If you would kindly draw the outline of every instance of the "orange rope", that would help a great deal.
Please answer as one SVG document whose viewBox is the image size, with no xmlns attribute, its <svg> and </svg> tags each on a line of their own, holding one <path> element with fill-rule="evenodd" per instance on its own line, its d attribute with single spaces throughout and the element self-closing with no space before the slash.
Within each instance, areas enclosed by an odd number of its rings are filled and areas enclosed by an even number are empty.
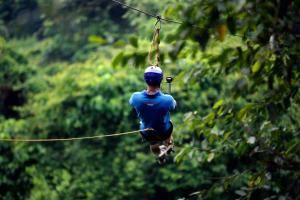
<svg viewBox="0 0 300 200">
<path fill-rule="evenodd" d="M 7 138 L 0 138 L 0 143 L 1 141 L 6 142 L 48 142 L 65 141 L 83 140 L 92 139 L 99 139 L 109 137 L 113 137 L 118 136 L 131 134 L 140 132 L 141 131 L 152 131 L 155 129 L 150 128 L 146 128 L 146 129 L 131 131 L 127 132 L 119 133 L 104 135 L 89 136 L 83 137 L 64 138 L 60 138 L 42 139 L 21 139 L 15 138 L 17 139 Z"/>
</svg>

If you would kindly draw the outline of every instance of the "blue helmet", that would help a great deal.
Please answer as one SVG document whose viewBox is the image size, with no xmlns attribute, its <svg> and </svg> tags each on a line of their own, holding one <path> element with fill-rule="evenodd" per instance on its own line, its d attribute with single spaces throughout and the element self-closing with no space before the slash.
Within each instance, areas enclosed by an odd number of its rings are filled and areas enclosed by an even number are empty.
<svg viewBox="0 0 300 200">
<path fill-rule="evenodd" d="M 160 67 L 156 66 L 150 66 L 148 67 L 147 67 L 144 73 L 144 79 L 147 84 L 151 86 L 159 86 L 163 78 L 163 73 Z"/>
</svg>

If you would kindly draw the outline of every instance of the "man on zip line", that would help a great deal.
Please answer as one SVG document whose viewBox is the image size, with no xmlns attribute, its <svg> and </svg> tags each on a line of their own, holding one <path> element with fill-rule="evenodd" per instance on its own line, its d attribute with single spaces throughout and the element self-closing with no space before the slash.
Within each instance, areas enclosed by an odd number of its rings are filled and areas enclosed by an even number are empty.
<svg viewBox="0 0 300 200">
<path fill-rule="evenodd" d="M 161 81 L 163 80 L 163 73 L 161 69 L 157 66 L 149 66 L 144 73 L 144 79 L 147 84 L 147 90 L 142 91 L 133 93 L 129 101 L 129 102 L 135 109 L 140 120 L 140 129 L 143 130 L 148 128 L 153 130 L 142 131 L 141 134 L 144 139 L 150 143 L 150 149 L 158 158 L 159 163 L 161 164 L 165 163 L 166 159 L 166 155 L 172 151 L 173 145 L 173 140 L 172 136 L 173 126 L 170 120 L 170 111 L 174 110 L 176 106 L 176 102 L 171 95 L 163 94 L 160 90 Z"/>
</svg>

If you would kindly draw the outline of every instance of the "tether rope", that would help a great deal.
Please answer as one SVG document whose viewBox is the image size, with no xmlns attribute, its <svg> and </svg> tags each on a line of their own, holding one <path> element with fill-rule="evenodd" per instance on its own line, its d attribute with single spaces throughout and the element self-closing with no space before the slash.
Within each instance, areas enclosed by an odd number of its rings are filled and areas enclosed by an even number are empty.
<svg viewBox="0 0 300 200">
<path fill-rule="evenodd" d="M 65 141 L 69 141 L 82 140 L 95 139 L 99 139 L 109 137 L 114 137 L 118 136 L 131 134 L 140 132 L 141 131 L 152 131 L 155 129 L 149 128 L 145 128 L 147 129 L 143 129 L 131 131 L 119 133 L 103 135 L 89 136 L 82 137 L 64 138 L 59 138 L 41 139 L 27 139 L 9 138 L 0 138 L 0 142 L 48 142 Z"/>
<path fill-rule="evenodd" d="M 157 18 L 157 21 L 154 27 L 154 31 L 152 40 L 150 48 L 148 55 L 148 59 L 149 65 L 159 66 L 160 58 L 160 52 L 159 48 L 160 40 L 160 35 L 161 23 L 161 19 L 159 18 Z M 153 45 L 155 48 L 155 54 L 156 52 L 155 60 L 156 58 L 155 63 L 152 63 L 152 49 Z"/>
</svg>

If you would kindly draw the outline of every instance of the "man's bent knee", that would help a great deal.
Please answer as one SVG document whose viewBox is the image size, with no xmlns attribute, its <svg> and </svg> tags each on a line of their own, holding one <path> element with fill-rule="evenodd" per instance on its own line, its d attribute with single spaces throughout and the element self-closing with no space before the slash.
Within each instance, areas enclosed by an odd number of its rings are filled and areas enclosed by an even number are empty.
<svg viewBox="0 0 300 200">
<path fill-rule="evenodd" d="M 152 152 L 153 153 L 157 155 L 161 152 L 160 151 L 159 144 L 153 144 L 155 145 L 150 145 L 150 148 Z"/>
</svg>

